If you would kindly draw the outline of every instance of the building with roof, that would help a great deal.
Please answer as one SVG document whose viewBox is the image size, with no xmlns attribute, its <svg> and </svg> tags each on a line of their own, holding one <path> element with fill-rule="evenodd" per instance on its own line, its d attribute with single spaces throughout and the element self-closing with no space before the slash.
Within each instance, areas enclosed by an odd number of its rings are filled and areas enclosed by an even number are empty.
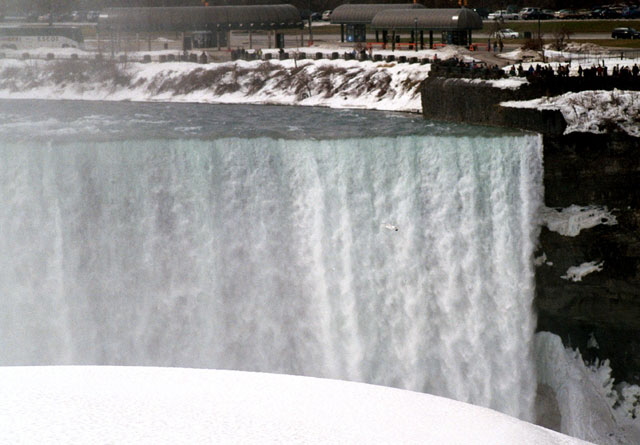
<svg viewBox="0 0 640 445">
<path fill-rule="evenodd" d="M 440 9 L 397 10 L 392 9 L 379 12 L 373 19 L 371 25 L 374 29 L 383 31 L 383 36 L 390 31 L 392 32 L 392 43 L 395 44 L 397 33 L 407 32 L 411 33 L 412 41 L 420 44 L 424 49 L 424 32 L 429 31 L 429 47 L 433 48 L 434 38 L 434 32 L 440 32 L 442 43 L 468 46 L 472 41 L 472 31 L 482 29 L 482 20 L 476 12 L 468 8 L 454 9 Z"/>
<path fill-rule="evenodd" d="M 410 3 L 412 4 L 344 4 L 338 7 L 331 13 L 330 20 L 331 24 L 340 24 L 341 32 L 341 42 L 366 42 L 366 28 L 371 25 L 373 19 L 379 12 L 392 9 L 397 10 L 405 10 L 424 9 L 425 7 L 420 4 Z M 376 33 L 376 41 L 379 37 Z"/>
<path fill-rule="evenodd" d="M 231 31 L 245 31 L 251 33 L 257 31 L 277 32 L 286 29 L 303 29 L 303 23 L 298 9 L 291 5 L 261 5 L 259 6 L 209 6 L 181 7 L 142 7 L 110 8 L 106 9 L 101 13 L 99 21 L 99 30 L 118 35 L 122 33 L 159 32 L 174 31 L 172 32 L 204 34 L 210 37 L 211 46 L 229 45 Z"/>
<path fill-rule="evenodd" d="M 432 48 L 434 43 L 434 33 L 440 33 L 442 43 L 462 45 L 469 45 L 472 40 L 472 31 L 482 29 L 482 19 L 475 11 L 466 8 L 456 9 L 428 9 L 418 4 L 346 4 L 335 9 L 331 16 L 331 23 L 341 24 L 341 41 L 356 42 L 365 42 L 366 38 L 367 27 L 376 32 L 376 41 L 381 42 L 385 45 L 390 43 L 394 50 L 401 34 L 409 34 L 411 43 L 415 46 L 425 47 L 425 30 L 429 34 L 429 47 Z"/>
</svg>

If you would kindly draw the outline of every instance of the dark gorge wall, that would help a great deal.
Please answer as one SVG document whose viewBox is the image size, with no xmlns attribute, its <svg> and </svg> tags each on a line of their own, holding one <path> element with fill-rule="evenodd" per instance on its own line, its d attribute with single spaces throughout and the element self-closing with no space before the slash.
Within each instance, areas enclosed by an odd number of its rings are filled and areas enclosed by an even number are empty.
<svg viewBox="0 0 640 445">
<path fill-rule="evenodd" d="M 574 133 L 558 137 L 544 136 L 544 170 L 545 202 L 548 207 L 565 208 L 573 204 L 580 205 L 606 206 L 617 219 L 616 225 L 600 225 L 580 231 L 576 237 L 562 236 L 543 227 L 540 237 L 540 254 L 544 253 L 551 264 L 539 266 L 536 276 L 537 291 L 536 302 L 539 316 L 538 327 L 561 335 L 566 345 L 579 347 L 586 359 L 610 359 L 616 379 L 640 383 L 640 139 L 620 134 L 594 134 Z M 603 270 L 584 276 L 580 282 L 562 279 L 568 268 L 592 261 L 603 262 Z M 588 347 L 588 341 L 592 333 L 599 347 Z"/>
<path fill-rule="evenodd" d="M 538 329 L 554 332 L 562 337 L 566 346 L 578 347 L 587 360 L 609 359 L 616 379 L 640 384 L 640 140 L 620 133 L 600 134 L 571 133 L 563 135 L 566 124 L 560 112 L 544 112 L 500 107 L 499 102 L 511 100 L 525 100 L 545 95 L 544 88 L 533 86 L 517 89 L 499 89 L 486 82 L 432 77 L 423 83 L 423 114 L 426 118 L 485 125 L 494 125 L 535 131 L 544 134 L 544 181 L 546 206 L 559 209 L 573 205 L 606 207 L 617 220 L 616 225 L 600 225 L 582 230 L 576 237 L 564 236 L 543 227 L 540 237 L 538 255 L 546 254 L 546 262 L 538 267 L 536 277 L 538 320 Z M 603 270 L 584 276 L 580 282 L 563 279 L 569 268 L 593 261 L 602 262 Z"/>
</svg>

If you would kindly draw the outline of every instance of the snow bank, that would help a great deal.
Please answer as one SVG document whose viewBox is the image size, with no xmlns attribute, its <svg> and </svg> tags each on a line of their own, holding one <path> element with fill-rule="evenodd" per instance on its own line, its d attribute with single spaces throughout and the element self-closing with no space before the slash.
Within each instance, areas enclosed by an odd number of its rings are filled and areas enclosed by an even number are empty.
<svg viewBox="0 0 640 445">
<path fill-rule="evenodd" d="M 614 130 L 620 130 L 636 137 L 640 137 L 640 91 L 586 91 L 575 93 L 568 93 L 560 96 L 546 97 L 525 101 L 513 101 L 503 102 L 501 106 L 516 108 L 528 108 L 558 110 L 562 113 L 567 123 L 565 133 L 578 132 L 605 133 Z M 579 67 L 585 68 L 600 64 L 606 65 L 611 73 L 615 66 L 631 66 L 640 62 L 638 58 L 620 59 L 620 53 L 592 44 L 568 43 L 564 51 L 555 51 L 547 48 L 544 52 L 545 65 L 549 65 L 556 70 L 561 65 L 568 68 L 571 76 L 577 76 Z M 525 71 L 531 66 L 543 63 L 540 52 L 518 49 L 510 52 L 496 55 L 514 63 L 524 61 L 522 65 Z"/>
<path fill-rule="evenodd" d="M 232 62 L 201 65 L 196 63 L 178 62 L 149 64 L 104 62 L 104 66 L 98 72 L 94 62 L 82 60 L 72 61 L 32 61 L 0 60 L 0 98 L 155 101 L 237 104 L 241 103 L 316 106 L 339 108 L 361 108 L 394 111 L 420 112 L 421 108 L 420 84 L 428 75 L 430 65 L 351 61 L 326 59 L 317 61 L 303 60 Z"/>
<path fill-rule="evenodd" d="M 541 211 L 542 224 L 546 226 L 551 231 L 559 233 L 560 235 L 573 237 L 578 235 L 581 230 L 591 228 L 601 224 L 606 225 L 617 225 L 616 217 L 609 212 L 607 207 L 587 206 L 583 207 L 575 205 L 571 205 L 570 207 L 558 210 L 548 207 L 544 207 Z"/>
<path fill-rule="evenodd" d="M 570 445 L 583 442 L 488 409 L 430 395 L 366 384 L 292 376 L 241 372 L 187 369 L 123 367 L 0 367 L 0 428 L 5 443 L 57 443 L 74 444 L 103 443 L 168 444 L 221 443 L 267 444 L 271 443 L 416 444 Z"/>
<path fill-rule="evenodd" d="M 542 60 L 541 54 L 537 51 L 518 48 L 512 51 L 496 54 L 497 57 L 514 62 L 519 62 L 525 60 L 534 61 L 538 61 Z"/>
<path fill-rule="evenodd" d="M 621 130 L 635 137 L 640 137 L 640 91 L 627 91 L 615 90 L 613 91 L 586 91 L 575 93 L 567 93 L 560 96 L 544 97 L 527 101 L 509 101 L 500 103 L 503 107 L 522 108 L 533 108 L 543 110 L 560 110 L 567 124 L 565 133 L 580 132 L 605 133 L 612 130 Z"/>
<path fill-rule="evenodd" d="M 561 276 L 562 279 L 569 280 L 576 282 L 581 281 L 583 277 L 589 274 L 603 270 L 604 261 L 599 262 L 595 261 L 582 263 L 578 266 L 573 266 L 568 268 L 565 275 Z"/>
<path fill-rule="evenodd" d="M 527 78 L 515 77 L 509 77 L 501 79 L 469 79 L 461 78 L 457 80 L 464 81 L 474 84 L 488 84 L 495 88 L 506 89 L 518 89 L 523 85 L 528 83 Z"/>
</svg>

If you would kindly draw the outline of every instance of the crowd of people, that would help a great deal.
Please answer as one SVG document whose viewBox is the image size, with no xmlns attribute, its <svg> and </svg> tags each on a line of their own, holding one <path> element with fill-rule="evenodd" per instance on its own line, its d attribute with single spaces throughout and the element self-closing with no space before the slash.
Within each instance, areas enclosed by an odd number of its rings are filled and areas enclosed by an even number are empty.
<svg viewBox="0 0 640 445">
<path fill-rule="evenodd" d="M 449 59 L 441 60 L 435 56 L 431 66 L 430 76 L 437 76 L 442 75 L 446 77 L 466 77 L 488 79 L 497 79 L 506 77 L 505 72 L 496 65 L 490 65 L 480 62 L 470 62 L 454 57 Z"/>
<path fill-rule="evenodd" d="M 631 67 L 627 65 L 621 67 L 618 65 L 614 66 L 610 73 L 607 65 L 603 63 L 584 68 L 580 64 L 576 72 L 578 77 L 591 78 L 597 78 L 610 77 L 628 79 L 640 79 L 640 68 L 637 63 Z M 555 71 L 551 65 L 542 66 L 538 63 L 536 66 L 530 65 L 526 71 L 521 64 L 516 68 L 515 64 L 511 66 L 508 72 L 510 76 L 541 78 L 545 78 L 557 76 L 560 77 L 569 77 L 571 70 L 570 65 L 559 64 Z"/>
</svg>

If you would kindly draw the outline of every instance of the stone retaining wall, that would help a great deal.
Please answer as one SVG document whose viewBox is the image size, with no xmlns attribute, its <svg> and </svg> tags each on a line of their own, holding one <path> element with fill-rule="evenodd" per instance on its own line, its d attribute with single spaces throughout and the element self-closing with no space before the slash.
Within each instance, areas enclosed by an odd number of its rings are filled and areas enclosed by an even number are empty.
<svg viewBox="0 0 640 445">
<path fill-rule="evenodd" d="M 547 110 L 543 112 L 536 110 L 510 109 L 500 106 L 500 102 L 516 100 L 527 100 L 542 96 L 544 91 L 540 87 L 530 86 L 518 89 L 508 89 L 496 88 L 488 81 L 453 78 L 429 77 L 422 83 L 422 94 L 423 114 L 424 118 L 484 125 L 502 126 L 521 129 L 554 135 L 561 135 L 567 126 L 562 114 L 558 111 Z"/>
</svg>

